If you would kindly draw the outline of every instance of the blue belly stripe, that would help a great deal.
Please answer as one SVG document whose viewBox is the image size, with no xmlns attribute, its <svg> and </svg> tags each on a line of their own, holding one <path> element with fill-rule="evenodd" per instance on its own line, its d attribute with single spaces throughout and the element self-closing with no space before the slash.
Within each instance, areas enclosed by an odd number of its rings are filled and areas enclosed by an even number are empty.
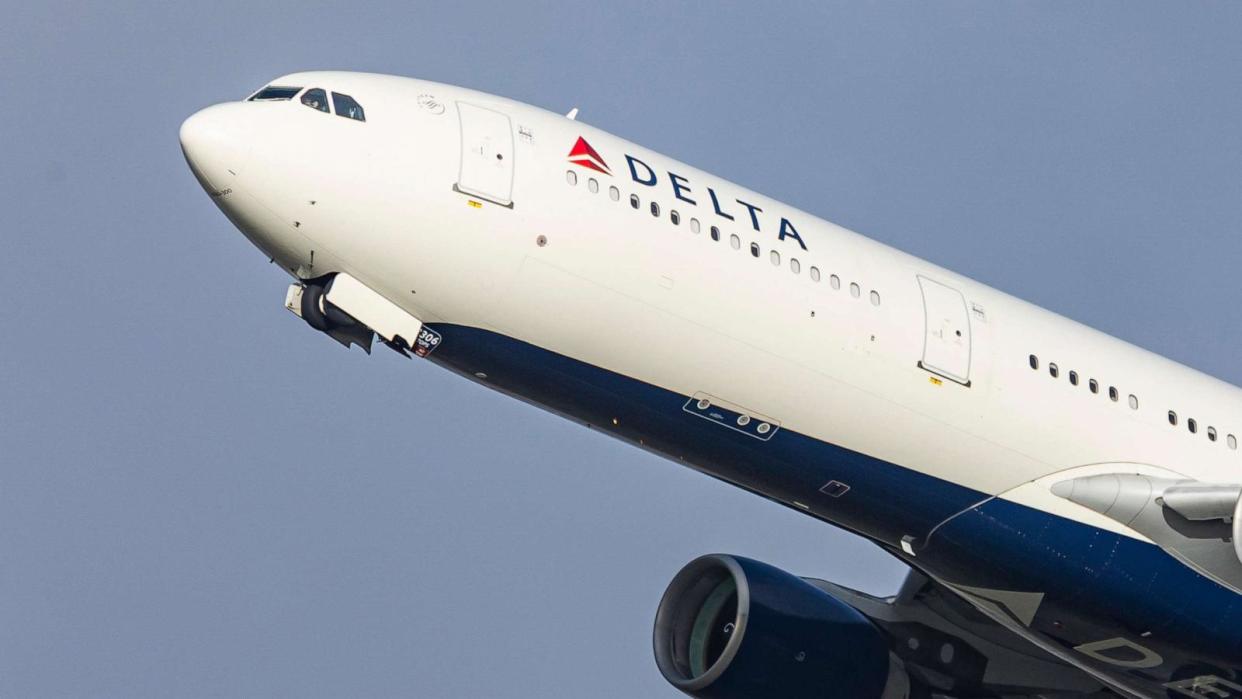
<svg viewBox="0 0 1242 699">
<path fill-rule="evenodd" d="M 1043 592 L 1046 598 L 1030 628 L 1065 647 L 1118 637 L 1130 639 L 1163 655 L 1165 664 L 1149 670 L 1114 670 L 1157 691 L 1161 682 L 1212 673 L 1228 678 L 1242 677 L 1242 597 L 1191 570 L 1155 546 L 1008 501 L 987 498 L 983 493 L 782 428 L 765 441 L 686 411 L 691 398 L 491 331 L 454 324 L 433 324 L 443 341 L 429 360 L 464 375 L 486 372 L 488 385 L 631 442 L 787 506 L 795 500 L 810 507 L 808 514 L 873 539 L 896 554 L 902 536 L 931 537 L 909 563 L 949 582 L 975 587 Z M 840 498 L 820 491 L 831 480 L 850 486 Z"/>
</svg>

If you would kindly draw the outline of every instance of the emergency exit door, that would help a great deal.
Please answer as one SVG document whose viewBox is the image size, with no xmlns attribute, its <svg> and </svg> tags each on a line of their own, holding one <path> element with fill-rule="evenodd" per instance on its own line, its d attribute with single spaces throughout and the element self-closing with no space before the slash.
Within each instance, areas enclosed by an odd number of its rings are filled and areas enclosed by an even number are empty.
<svg viewBox="0 0 1242 699">
<path fill-rule="evenodd" d="M 511 121 L 506 114 L 491 109 L 461 102 L 457 102 L 461 135 L 461 160 L 458 180 L 455 187 L 458 191 L 512 208 L 512 200 L 514 148 Z"/>
<path fill-rule="evenodd" d="M 958 290 L 922 276 L 918 276 L 924 302 L 925 318 L 925 342 L 922 360 L 918 364 L 925 370 L 964 385 L 970 386 L 971 334 L 968 310 L 964 297 Z"/>
</svg>

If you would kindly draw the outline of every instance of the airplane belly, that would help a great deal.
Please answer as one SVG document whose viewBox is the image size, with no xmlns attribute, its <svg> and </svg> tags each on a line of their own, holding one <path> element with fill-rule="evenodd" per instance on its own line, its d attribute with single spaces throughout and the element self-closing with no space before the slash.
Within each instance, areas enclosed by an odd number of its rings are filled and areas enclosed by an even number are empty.
<svg viewBox="0 0 1242 699">
<path fill-rule="evenodd" d="M 782 427 L 767 441 L 741 430 L 724 429 L 692 411 L 698 400 L 489 330 L 442 323 L 432 326 L 444 339 L 431 360 L 452 370 L 595 429 L 900 550 L 903 537 L 913 531 L 932 532 L 914 542 L 906 560 L 982 604 L 991 604 L 1024 635 L 1034 636 L 1078 661 L 1148 692 L 1195 676 L 1235 677 L 1242 673 L 1242 598 L 1203 577 L 1149 543 L 976 491 Z"/>
<path fill-rule="evenodd" d="M 698 408 L 705 394 L 671 390 L 494 331 L 438 322 L 431 325 L 444 339 L 431 359 L 491 387 L 547 409 L 828 522 L 833 523 L 898 548 L 904 539 L 919 540 L 939 523 L 985 498 L 978 492 L 803 433 L 786 425 L 761 434 L 758 421 L 776 419 L 712 397 L 710 408 Z M 715 411 L 729 418 L 725 423 L 706 414 Z M 756 415 L 746 424 L 738 425 L 741 416 Z"/>
<path fill-rule="evenodd" d="M 1114 676 L 1152 696 L 1200 696 L 1176 690 L 1193 687 L 1195 678 L 1215 678 L 1226 684 L 1242 675 L 1242 597 L 1196 572 L 1152 544 L 995 497 L 940 526 L 919 555 L 916 564 L 975 603 L 990 610 L 998 621 L 1072 662 Z"/>
</svg>

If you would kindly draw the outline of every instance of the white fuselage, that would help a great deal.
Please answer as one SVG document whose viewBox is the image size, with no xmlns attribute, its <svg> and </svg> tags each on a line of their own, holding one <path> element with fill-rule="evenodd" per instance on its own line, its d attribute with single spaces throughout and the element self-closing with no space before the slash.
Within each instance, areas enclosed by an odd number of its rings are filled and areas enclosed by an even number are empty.
<svg viewBox="0 0 1242 699">
<path fill-rule="evenodd" d="M 426 81 L 351 73 L 308 73 L 285 76 L 272 84 L 319 87 L 350 94 L 367 109 L 364 123 L 287 102 L 225 104 L 206 110 L 211 126 L 187 123 L 186 148 L 197 173 L 222 209 L 267 254 L 300 279 L 345 272 L 423 321 L 482 329 L 685 397 L 708 396 L 789 431 L 969 489 L 1142 541 L 1143 534 L 1051 493 L 1053 481 L 1116 470 L 1204 482 L 1237 483 L 1242 460 L 1234 435 L 1242 435 L 1242 393 L 1235 387 L 575 120 L 505 98 Z M 763 494 L 833 522 L 835 501 L 821 495 L 816 484 L 802 492 L 792 484 Z M 510 144 L 461 132 L 476 107 L 509 119 Z M 933 534 L 927 522 L 921 531 L 861 532 L 894 549 Z M 198 144 L 239 138 L 248 143 L 212 160 Z M 598 153 L 598 170 L 568 156 L 580 137 Z"/>
</svg>

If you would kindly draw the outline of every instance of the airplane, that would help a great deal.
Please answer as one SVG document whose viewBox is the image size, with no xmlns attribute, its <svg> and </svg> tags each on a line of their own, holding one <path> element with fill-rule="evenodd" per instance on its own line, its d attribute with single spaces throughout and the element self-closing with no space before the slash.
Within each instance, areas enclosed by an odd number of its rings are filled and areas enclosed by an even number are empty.
<svg viewBox="0 0 1242 699">
<path fill-rule="evenodd" d="M 279 77 L 244 99 L 207 107 L 184 120 L 179 141 L 193 175 L 232 224 L 291 277 L 285 308 L 345 347 L 384 345 L 860 536 L 904 562 L 911 571 L 896 596 L 880 598 L 733 554 L 708 554 L 690 562 L 672 579 L 656 610 L 652 643 L 658 671 L 673 687 L 692 697 L 852 697 L 1242 697 L 1242 392 L 1238 388 L 577 120 L 577 109 L 565 115 L 479 91 L 417 79 L 350 72 L 300 72 Z"/>
</svg>

